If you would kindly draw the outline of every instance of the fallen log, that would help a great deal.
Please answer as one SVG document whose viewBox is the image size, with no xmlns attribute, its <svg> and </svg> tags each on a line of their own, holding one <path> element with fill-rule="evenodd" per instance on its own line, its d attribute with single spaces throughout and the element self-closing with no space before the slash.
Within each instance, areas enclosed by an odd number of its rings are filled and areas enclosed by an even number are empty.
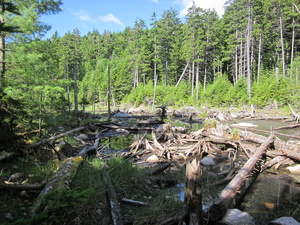
<svg viewBox="0 0 300 225">
<path fill-rule="evenodd" d="M 163 172 L 164 171 L 171 166 L 171 163 L 167 162 L 168 163 L 164 163 L 158 166 L 152 170 L 151 170 L 147 173 L 150 175 L 156 175 Z"/>
<path fill-rule="evenodd" d="M 1 183 L 0 186 L 0 190 L 3 189 L 10 190 L 14 189 L 21 190 L 40 190 L 44 188 L 47 182 L 45 181 L 40 182 L 42 183 L 27 184 L 11 183 Z"/>
<path fill-rule="evenodd" d="M 274 135 L 279 136 L 287 137 L 289 138 L 300 139 L 300 137 L 298 136 L 284 134 L 276 132 L 274 132 Z M 269 134 L 273 133 L 272 132 L 258 129 L 250 128 L 246 128 L 251 131 L 264 133 Z"/>
<path fill-rule="evenodd" d="M 294 125 L 283 126 L 275 128 L 272 129 L 276 130 L 285 129 L 290 129 L 300 127 L 300 124 L 292 124 Z"/>
<path fill-rule="evenodd" d="M 122 198 L 122 202 L 123 202 L 139 206 L 148 206 L 148 203 L 143 202 L 130 199 L 124 198 Z"/>
<path fill-rule="evenodd" d="M 45 196 L 51 192 L 60 190 L 60 191 L 68 186 L 76 174 L 78 168 L 81 164 L 83 162 L 83 158 L 81 156 L 77 157 L 69 158 L 62 163 L 57 171 L 46 185 L 38 197 L 36 201 L 33 206 L 33 208 L 31 212 L 32 216 L 33 217 L 37 216 L 40 212 L 42 212 L 47 205 L 47 202 L 44 201 Z"/>
<path fill-rule="evenodd" d="M 90 146 L 86 146 L 79 152 L 77 156 L 80 156 L 85 157 L 89 151 L 90 152 L 96 150 L 98 148 L 100 140 L 100 135 L 98 132 L 96 135 L 96 139 L 94 143 L 94 145 Z"/>
<path fill-rule="evenodd" d="M 290 150 L 283 149 L 282 152 L 283 155 L 295 160 L 300 161 L 300 153 L 298 152 L 297 152 Z"/>
<path fill-rule="evenodd" d="M 115 225 L 121 225 L 123 224 L 121 214 L 121 212 L 118 200 L 117 199 L 116 193 L 112 183 L 108 172 L 106 167 L 103 167 L 102 171 L 106 184 L 107 193 L 109 198 L 111 210 L 111 212 L 113 223 Z"/>
<path fill-rule="evenodd" d="M 83 126 L 78 128 L 77 128 L 66 132 L 43 140 L 39 142 L 28 145 L 27 148 L 35 148 L 41 145 L 45 144 L 49 142 L 60 138 L 72 133 L 80 131 L 86 128 Z"/>
<path fill-rule="evenodd" d="M 254 169 L 257 162 L 262 156 L 268 147 L 274 140 L 274 134 L 272 134 L 265 143 L 260 146 L 259 148 L 253 155 L 239 171 L 238 173 L 231 181 L 223 190 L 220 194 L 219 196 L 208 209 L 208 217 L 210 221 L 215 222 L 221 220 L 224 216 L 229 206 L 230 206 L 234 199 L 239 189 L 240 189 L 247 177 L 250 173 Z"/>
<path fill-rule="evenodd" d="M 3 151 L 5 152 L 1 152 L 0 157 L 0 161 L 4 160 L 11 157 L 17 153 L 11 152 L 7 152 Z"/>
</svg>

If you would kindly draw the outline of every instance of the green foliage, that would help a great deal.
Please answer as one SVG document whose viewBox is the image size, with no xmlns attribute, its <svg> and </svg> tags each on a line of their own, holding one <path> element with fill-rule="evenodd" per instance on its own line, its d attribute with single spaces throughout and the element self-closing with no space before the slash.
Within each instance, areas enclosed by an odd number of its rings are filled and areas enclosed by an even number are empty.
<svg viewBox="0 0 300 225">
<path fill-rule="evenodd" d="M 223 106 L 227 104 L 227 100 L 226 98 L 232 86 L 232 85 L 225 75 L 221 77 L 217 77 L 214 83 L 207 86 L 206 90 L 203 90 L 201 94 L 201 97 L 202 101 L 208 105 L 213 106 Z"/>
<path fill-rule="evenodd" d="M 285 104 L 289 102 L 292 96 L 291 94 L 293 89 L 293 86 L 288 78 L 280 77 L 281 78 L 277 81 L 275 76 L 270 72 L 261 77 L 260 81 L 253 84 L 252 91 L 252 97 L 251 102 L 256 105 L 260 107 L 263 107 L 270 104 L 275 100 L 280 104 Z"/>
</svg>

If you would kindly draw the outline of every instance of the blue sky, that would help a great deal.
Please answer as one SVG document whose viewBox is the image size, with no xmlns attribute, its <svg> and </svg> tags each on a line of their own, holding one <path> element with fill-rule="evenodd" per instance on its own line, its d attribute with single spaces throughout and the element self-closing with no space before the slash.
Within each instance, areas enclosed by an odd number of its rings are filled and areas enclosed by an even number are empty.
<svg viewBox="0 0 300 225">
<path fill-rule="evenodd" d="M 60 36 L 62 36 L 69 31 L 72 31 L 77 28 L 83 36 L 94 29 L 98 30 L 101 34 L 106 30 L 113 32 L 123 31 L 127 27 L 133 27 L 137 18 L 143 19 L 149 25 L 151 17 L 154 11 L 155 12 L 159 20 L 164 11 L 172 8 L 176 10 L 180 13 L 180 17 L 184 18 L 186 11 L 192 4 L 193 0 L 63 0 L 64 3 L 62 7 L 63 11 L 57 14 L 48 16 L 43 16 L 42 21 L 52 26 L 51 30 L 47 32 L 46 37 L 47 38 L 51 37 L 56 30 Z M 196 5 L 203 8 L 213 8 L 217 11 L 219 15 L 223 14 L 224 5 L 227 0 L 194 0 Z"/>
</svg>

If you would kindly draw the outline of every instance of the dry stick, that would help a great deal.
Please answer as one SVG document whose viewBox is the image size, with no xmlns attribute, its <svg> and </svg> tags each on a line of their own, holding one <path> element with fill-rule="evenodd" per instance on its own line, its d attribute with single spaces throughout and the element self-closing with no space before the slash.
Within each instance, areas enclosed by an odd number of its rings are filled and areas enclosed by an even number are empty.
<svg viewBox="0 0 300 225">
<path fill-rule="evenodd" d="M 86 146 L 78 153 L 78 157 L 79 156 L 85 157 L 88 152 L 96 150 L 98 148 L 100 140 L 100 135 L 98 132 L 95 137 L 96 137 L 96 139 L 94 143 L 94 145 L 90 146 Z"/>
<path fill-rule="evenodd" d="M 292 125 L 277 127 L 278 128 L 273 128 L 273 130 L 288 129 L 290 129 L 300 127 L 300 124 L 292 124 Z"/>
<path fill-rule="evenodd" d="M 122 198 L 122 202 L 130 203 L 131 204 L 141 206 L 147 206 L 150 204 L 143 202 L 134 200 L 125 198 Z"/>
<path fill-rule="evenodd" d="M 289 135 L 284 134 L 276 132 L 274 132 L 274 135 L 279 136 L 287 137 L 296 139 L 300 139 L 300 138 L 299 136 Z M 246 129 L 251 131 L 258 132 L 269 134 L 273 133 L 269 131 L 261 130 L 252 128 L 248 128 Z"/>
<path fill-rule="evenodd" d="M 123 224 L 121 214 L 121 212 L 118 200 L 117 199 L 115 191 L 113 186 L 108 172 L 106 167 L 103 167 L 102 172 L 103 170 L 103 175 L 106 183 L 108 196 L 109 198 L 111 210 L 111 212 L 113 223 L 115 225 L 121 225 Z"/>
<path fill-rule="evenodd" d="M 83 130 L 84 129 L 86 128 L 83 126 L 78 128 L 77 128 L 66 132 L 52 137 L 47 139 L 45 139 L 41 141 L 27 146 L 29 148 L 34 148 L 47 143 L 54 140 L 58 139 L 72 133 Z"/>
<path fill-rule="evenodd" d="M 231 181 L 223 190 L 220 195 L 218 199 L 214 201 L 214 202 L 209 208 L 208 215 L 209 213 L 209 220 L 213 222 L 221 220 L 224 216 L 226 212 L 228 207 L 229 207 L 236 195 L 238 191 L 241 187 L 243 183 L 246 178 L 254 168 L 257 161 L 260 159 L 267 148 L 274 140 L 274 134 L 271 134 L 271 135 L 265 143 L 260 146 L 260 147 L 246 163 L 239 171 L 238 173 Z"/>
</svg>

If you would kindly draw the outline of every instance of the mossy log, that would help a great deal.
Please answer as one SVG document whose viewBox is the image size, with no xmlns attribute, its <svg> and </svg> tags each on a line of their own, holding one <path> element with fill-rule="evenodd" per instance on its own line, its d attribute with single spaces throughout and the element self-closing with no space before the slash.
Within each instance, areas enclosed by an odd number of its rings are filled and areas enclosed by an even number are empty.
<svg viewBox="0 0 300 225">
<path fill-rule="evenodd" d="M 247 177 L 254 169 L 257 162 L 262 156 L 268 147 L 274 140 L 274 134 L 272 134 L 267 140 L 264 144 L 261 145 L 253 155 L 239 171 L 237 174 L 231 181 L 223 190 L 220 194 L 218 199 L 216 199 L 210 207 L 208 212 L 210 221 L 215 222 L 221 220 L 224 216 L 228 208 L 232 203 L 236 195 L 242 186 Z"/>
<path fill-rule="evenodd" d="M 54 191 L 62 189 L 67 188 L 75 176 L 78 168 L 81 164 L 83 162 L 83 158 L 80 156 L 76 157 L 74 157 L 66 159 L 60 166 L 56 173 L 55 173 L 46 185 L 38 197 L 36 201 L 33 206 L 33 208 L 31 212 L 32 213 L 32 217 L 34 217 L 44 210 L 47 204 L 44 200 L 45 196 L 50 193 Z"/>
</svg>

